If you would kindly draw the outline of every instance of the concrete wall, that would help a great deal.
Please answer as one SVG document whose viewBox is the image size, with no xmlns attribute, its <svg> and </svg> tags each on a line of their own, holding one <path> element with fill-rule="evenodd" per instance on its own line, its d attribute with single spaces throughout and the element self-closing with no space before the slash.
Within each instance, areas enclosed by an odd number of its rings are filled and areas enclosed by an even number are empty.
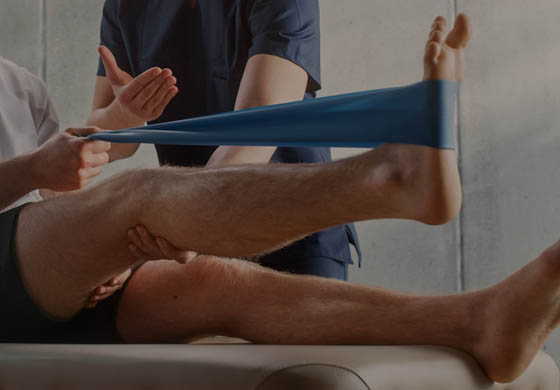
<svg viewBox="0 0 560 390">
<path fill-rule="evenodd" d="M 470 13 L 475 23 L 475 35 L 467 57 L 467 80 L 461 88 L 458 121 L 460 159 L 464 188 L 464 207 L 460 218 L 445 226 L 434 228 L 410 222 L 384 221 L 361 223 L 358 227 L 365 257 L 363 269 L 351 268 L 351 279 L 356 282 L 415 292 L 445 293 L 481 288 L 499 281 L 537 255 L 540 250 L 557 239 L 560 228 L 560 187 L 557 171 L 560 140 L 556 135 L 556 124 L 559 120 L 560 80 L 557 76 L 560 60 L 559 29 L 556 18 L 560 11 L 560 3 L 550 0 L 530 3 L 522 0 L 390 0 L 321 0 L 322 14 L 324 95 L 410 83 L 421 78 L 421 57 L 429 26 L 436 13 L 452 18 L 458 10 Z M 0 55 L 14 60 L 46 78 L 64 126 L 84 123 L 90 106 L 97 60 L 98 28 L 103 0 L 3 0 L 0 4 Z M 140 153 L 131 160 L 106 169 L 105 177 L 127 167 L 156 165 L 153 147 L 143 147 Z M 549 351 L 560 363 L 560 333 L 555 333 L 547 345 Z M 335 150 L 335 156 L 342 157 L 358 152 L 354 150 Z"/>
<path fill-rule="evenodd" d="M 462 217 L 464 276 L 466 289 L 475 289 L 487 286 L 502 279 L 539 254 L 542 249 L 556 241 L 560 235 L 560 183 L 559 166 L 560 80 L 557 73 L 560 66 L 560 26 L 556 18 L 560 13 L 560 3 L 556 1 L 527 2 L 522 0 L 475 1 L 471 0 L 458 0 L 459 11 L 469 13 L 477 23 L 473 43 L 467 55 L 468 80 L 462 88 L 461 99 L 460 130 L 462 141 L 462 161 L 465 198 Z M 548 351 L 560 362 L 560 332 L 556 332 L 547 344 Z"/>
</svg>

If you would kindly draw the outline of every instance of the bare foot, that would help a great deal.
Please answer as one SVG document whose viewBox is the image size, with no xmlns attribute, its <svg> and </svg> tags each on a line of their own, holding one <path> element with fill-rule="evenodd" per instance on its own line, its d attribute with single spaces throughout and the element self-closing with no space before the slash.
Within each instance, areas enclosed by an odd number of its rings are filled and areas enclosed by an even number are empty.
<svg viewBox="0 0 560 390">
<path fill-rule="evenodd" d="M 373 151 L 382 154 L 382 159 L 393 162 L 401 184 L 402 194 L 395 197 L 401 208 L 403 218 L 411 219 L 433 225 L 446 223 L 451 220 L 459 213 L 462 200 L 462 192 L 455 151 L 438 149 L 422 146 L 398 144 L 386 144 Z M 424 59 L 424 80 L 454 80 L 459 81 L 463 80 L 464 57 L 463 52 L 469 42 L 471 34 L 470 20 L 462 14 L 457 17 L 455 25 L 446 37 L 446 20 L 442 17 L 435 18 L 426 47 Z"/>
<path fill-rule="evenodd" d="M 471 36 L 471 23 L 466 15 L 461 14 L 456 17 L 455 24 L 451 32 L 445 38 L 446 26 L 446 19 L 440 16 L 435 19 L 426 47 L 424 61 L 424 80 L 455 80 L 461 82 L 464 76 L 464 50 L 467 46 Z"/>
<path fill-rule="evenodd" d="M 481 311 L 479 320 L 472 320 L 480 325 L 479 338 L 469 351 L 476 358 L 492 380 L 499 382 L 511 382 L 524 372 L 549 335 L 560 324 L 560 242 L 544 252 L 535 260 L 501 283 L 483 291 L 486 302 L 478 306 Z"/>
</svg>

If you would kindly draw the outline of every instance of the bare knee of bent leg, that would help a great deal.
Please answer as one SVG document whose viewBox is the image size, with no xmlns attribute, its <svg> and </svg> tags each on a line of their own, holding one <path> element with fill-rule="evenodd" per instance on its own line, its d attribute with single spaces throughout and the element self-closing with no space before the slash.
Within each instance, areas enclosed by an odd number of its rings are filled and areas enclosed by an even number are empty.
<svg viewBox="0 0 560 390">
<path fill-rule="evenodd" d="M 175 342 L 202 335 L 224 334 L 228 332 L 235 313 L 238 309 L 235 304 L 236 293 L 243 284 L 239 281 L 240 275 L 247 272 L 248 267 L 256 268 L 238 261 L 200 256 L 184 265 L 168 261 L 161 261 L 146 263 L 132 277 L 123 294 L 118 311 L 117 322 L 120 335 L 128 342 Z"/>
</svg>

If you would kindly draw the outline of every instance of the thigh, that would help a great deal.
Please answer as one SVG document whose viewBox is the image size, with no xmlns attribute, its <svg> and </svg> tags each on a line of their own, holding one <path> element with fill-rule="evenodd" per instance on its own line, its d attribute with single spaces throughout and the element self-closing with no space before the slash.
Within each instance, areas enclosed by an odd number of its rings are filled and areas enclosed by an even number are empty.
<svg viewBox="0 0 560 390">
<path fill-rule="evenodd" d="M 66 319 L 76 314 L 82 307 L 90 293 L 99 285 L 129 268 L 135 261 L 127 249 L 128 241 L 126 232 L 131 223 L 120 213 L 123 209 L 121 202 L 106 195 L 102 185 L 91 190 L 66 195 L 50 200 L 28 205 L 21 211 L 15 231 L 14 247 L 15 259 L 24 287 L 37 306 L 51 317 Z"/>
<path fill-rule="evenodd" d="M 22 284 L 20 275 L 17 268 L 15 254 L 13 250 L 13 238 L 19 214 L 24 205 L 4 213 L 0 214 L 0 298 L 0 312 L 2 316 L 0 323 L 0 343 L 15 342 L 37 342 L 43 340 L 56 329 L 57 324 L 46 317 L 34 304 Z"/>
</svg>

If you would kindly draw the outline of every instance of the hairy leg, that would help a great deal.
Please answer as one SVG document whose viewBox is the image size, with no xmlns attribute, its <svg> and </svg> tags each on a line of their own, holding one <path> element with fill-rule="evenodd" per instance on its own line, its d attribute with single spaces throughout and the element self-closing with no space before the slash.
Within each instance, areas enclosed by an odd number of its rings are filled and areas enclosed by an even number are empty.
<svg viewBox="0 0 560 390">
<path fill-rule="evenodd" d="M 265 170 L 260 167 L 240 167 L 217 171 L 186 172 L 178 170 L 168 172 L 167 183 L 189 180 L 193 185 L 188 193 L 181 187 L 166 185 L 165 180 L 159 183 L 163 186 L 154 190 L 163 202 L 174 203 L 178 209 L 196 208 L 189 223 L 174 223 L 177 228 L 171 235 L 164 235 L 168 221 L 180 222 L 181 217 L 167 210 L 148 210 L 141 221 L 156 234 L 168 238 L 176 247 L 181 247 L 180 238 L 189 235 L 193 240 L 184 248 L 211 255 L 234 257 L 252 256 L 275 249 L 308 233 L 330 226 L 363 219 L 394 218 L 412 219 L 431 224 L 440 224 L 448 221 L 456 215 L 461 205 L 461 188 L 454 151 L 407 145 L 387 144 L 361 156 L 328 165 L 300 165 L 296 173 L 292 167 L 277 165 Z M 463 52 L 470 39 L 470 23 L 466 15 L 459 15 L 451 32 L 445 37 L 446 21 L 439 16 L 433 23 L 424 58 L 424 79 L 463 80 Z M 165 218 L 156 218 L 163 211 Z M 204 186 L 206 191 L 197 191 Z"/>
<path fill-rule="evenodd" d="M 23 281 L 31 295 L 43 310 L 56 317 L 69 317 L 79 310 L 93 289 L 132 265 L 135 261 L 128 252 L 127 229 L 142 223 L 155 234 L 166 238 L 177 247 L 211 255 L 230 257 L 250 257 L 277 249 L 310 233 L 347 222 L 381 218 L 405 218 L 432 224 L 445 223 L 457 214 L 461 201 L 461 190 L 454 152 L 426 147 L 403 145 L 385 145 L 360 156 L 329 164 L 241 166 L 223 169 L 197 169 L 173 168 L 132 171 L 78 194 L 69 195 L 27 207 L 21 215 L 16 236 L 18 254 Z M 455 37 L 449 45 L 439 42 L 433 33 L 426 52 L 426 77 L 459 78 L 456 64 L 469 35 L 466 18 L 459 18 L 448 39 Z M 434 32 L 443 31 L 444 26 L 435 22 Z"/>
<path fill-rule="evenodd" d="M 42 309 L 53 316 L 65 318 L 76 313 L 94 288 L 130 267 L 136 261 L 128 252 L 127 229 L 142 224 L 156 235 L 165 237 L 176 247 L 224 257 L 251 257 L 277 249 L 310 233 L 347 222 L 375 218 L 408 218 L 422 220 L 424 209 L 437 214 L 439 209 L 422 205 L 422 201 L 431 202 L 432 193 L 426 188 L 416 188 L 414 172 L 422 163 L 398 171 L 383 150 L 376 150 L 354 158 L 329 164 L 299 165 L 261 165 L 236 167 L 224 169 L 197 169 L 171 168 L 131 171 L 88 190 L 28 206 L 21 213 L 16 234 L 17 249 L 23 281 L 31 295 Z"/>
<path fill-rule="evenodd" d="M 248 262 L 212 257 L 200 257 L 184 265 L 156 262 L 142 266 L 128 283 L 121 300 L 118 316 L 118 327 L 122 337 L 129 342 L 175 342 L 215 334 L 242 338 L 256 343 L 275 344 L 438 344 L 457 346 L 466 336 L 478 293 L 443 297 L 422 297 L 322 278 L 281 273 Z"/>
<path fill-rule="evenodd" d="M 121 300 L 117 320 L 118 331 L 126 341 L 135 343 L 180 342 L 210 335 L 225 335 L 263 344 L 304 344 L 442 345 L 459 349 L 473 355 L 492 380 L 509 383 L 523 373 L 548 336 L 560 324 L 560 242 L 502 283 L 480 291 L 444 296 L 420 296 L 314 277 L 283 274 L 256 265 L 235 260 L 202 257 L 183 265 L 164 262 L 145 264 L 130 281 Z"/>
<path fill-rule="evenodd" d="M 126 230 L 134 220 L 133 216 L 135 207 L 129 194 L 134 191 L 133 182 L 125 175 L 93 188 L 79 193 L 69 194 L 27 206 L 20 212 L 15 238 L 15 248 L 22 281 L 28 293 L 42 311 L 55 318 L 65 319 L 73 316 L 85 305 L 90 294 L 96 287 L 128 269 L 137 261 L 127 250 L 127 239 Z"/>
</svg>

